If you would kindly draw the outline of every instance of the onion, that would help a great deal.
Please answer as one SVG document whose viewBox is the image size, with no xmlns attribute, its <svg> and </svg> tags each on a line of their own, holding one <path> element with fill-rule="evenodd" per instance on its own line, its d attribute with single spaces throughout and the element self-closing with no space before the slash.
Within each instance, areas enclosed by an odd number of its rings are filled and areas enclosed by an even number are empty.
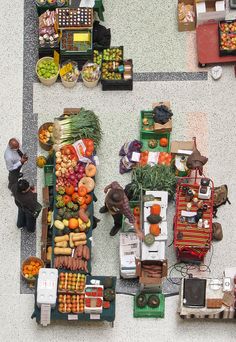
<svg viewBox="0 0 236 342">
<path fill-rule="evenodd" d="M 68 161 L 68 157 L 64 156 L 62 158 L 63 162 L 67 163 Z"/>
<path fill-rule="evenodd" d="M 75 176 L 72 174 L 69 176 L 70 180 L 75 181 Z"/>
<path fill-rule="evenodd" d="M 60 158 L 61 156 L 61 152 L 59 151 L 57 152 L 56 152 L 55 156 L 56 154 L 56 158 Z"/>
<path fill-rule="evenodd" d="M 59 156 L 59 158 L 56 158 L 56 163 L 59 164 L 63 161 L 62 160 Z"/>
<path fill-rule="evenodd" d="M 71 163 L 72 167 L 76 167 L 77 166 L 77 162 L 74 160 L 72 160 Z"/>
<path fill-rule="evenodd" d="M 79 191 L 78 190 L 77 183 L 75 187 L 75 192 Z"/>
<path fill-rule="evenodd" d="M 70 155 L 71 152 L 69 148 L 66 148 L 64 151 L 64 152 L 66 155 Z"/>
<path fill-rule="evenodd" d="M 66 170 L 66 169 L 62 167 L 61 169 L 61 173 L 64 174 L 65 174 Z"/>
<path fill-rule="evenodd" d="M 60 177 L 61 175 L 61 171 L 56 171 L 55 173 L 56 177 Z"/>
</svg>

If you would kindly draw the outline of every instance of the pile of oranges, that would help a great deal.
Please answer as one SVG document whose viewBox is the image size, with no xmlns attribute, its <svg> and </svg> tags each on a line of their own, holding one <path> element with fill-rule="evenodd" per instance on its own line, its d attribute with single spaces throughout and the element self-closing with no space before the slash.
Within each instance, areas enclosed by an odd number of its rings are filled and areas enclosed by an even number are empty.
<svg viewBox="0 0 236 342">
<path fill-rule="evenodd" d="M 22 270 L 24 277 L 30 280 L 33 280 L 38 275 L 39 271 L 42 266 L 39 262 L 33 261 L 29 261 L 31 262 L 27 263 L 23 266 L 23 270 Z"/>
<path fill-rule="evenodd" d="M 67 273 L 61 272 L 59 276 L 59 280 L 58 289 L 59 292 L 68 292 L 79 293 L 84 291 L 86 280 L 86 276 L 83 274 L 71 273 Z"/>
</svg>

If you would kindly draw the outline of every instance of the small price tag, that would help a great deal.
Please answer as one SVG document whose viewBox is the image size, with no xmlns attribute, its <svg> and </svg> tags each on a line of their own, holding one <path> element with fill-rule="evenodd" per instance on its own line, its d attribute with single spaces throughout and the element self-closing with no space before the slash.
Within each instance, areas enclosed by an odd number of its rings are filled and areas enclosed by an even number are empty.
<svg viewBox="0 0 236 342">
<path fill-rule="evenodd" d="M 59 54 L 55 49 L 54 51 L 54 59 L 55 65 L 56 63 L 59 67 L 60 56 Z"/>
<path fill-rule="evenodd" d="M 68 320 L 71 320 L 69 321 L 74 320 L 78 320 L 78 315 L 74 315 L 70 314 L 72 315 L 68 315 Z"/>
<path fill-rule="evenodd" d="M 90 319 L 93 320 L 100 320 L 100 314 L 90 314 Z"/>
<path fill-rule="evenodd" d="M 60 76 L 63 76 L 72 70 L 72 65 L 73 64 L 69 63 L 67 64 L 60 69 Z"/>
</svg>

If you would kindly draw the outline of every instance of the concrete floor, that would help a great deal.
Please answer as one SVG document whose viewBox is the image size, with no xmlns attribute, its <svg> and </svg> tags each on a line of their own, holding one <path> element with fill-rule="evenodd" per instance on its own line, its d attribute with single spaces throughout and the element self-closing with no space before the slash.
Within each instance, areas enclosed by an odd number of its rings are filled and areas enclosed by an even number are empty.
<svg viewBox="0 0 236 342">
<path fill-rule="evenodd" d="M 234 228 L 236 216 L 236 205 L 233 196 L 236 190 L 236 178 L 234 174 L 236 162 L 232 157 L 236 144 L 235 129 L 236 85 L 232 66 L 223 66 L 223 77 L 218 81 L 212 81 L 210 74 L 207 80 L 197 81 L 187 81 L 135 82 L 133 92 L 102 92 L 100 88 L 87 89 L 80 83 L 72 90 L 66 89 L 59 83 L 48 89 L 37 82 L 33 86 L 33 112 L 39 124 L 52 119 L 62 113 L 64 107 L 83 107 L 94 110 L 100 117 L 104 133 L 104 140 L 98 153 L 100 161 L 96 190 L 98 202 L 95 206 L 96 213 L 104 198 L 103 189 L 106 184 L 115 179 L 126 185 L 131 175 L 120 176 L 118 170 L 119 163 L 118 154 L 120 146 L 127 140 L 138 138 L 140 109 L 151 109 L 151 103 L 157 100 L 170 100 L 174 114 L 174 125 L 172 139 L 188 139 L 196 134 L 199 149 L 210 158 L 205 172 L 214 180 L 216 185 L 226 183 L 229 187 L 229 196 L 233 205 L 227 205 L 219 210 L 219 222 L 223 224 L 224 234 L 223 241 L 214 245 L 211 267 L 211 276 L 220 276 L 226 266 L 235 266 L 236 259 L 235 246 L 236 233 Z M 182 321 L 176 313 L 178 301 L 178 297 L 167 298 L 165 319 L 133 319 L 132 306 L 132 296 L 117 295 L 116 321 L 113 329 L 106 323 L 75 324 L 71 323 L 55 324 L 43 329 L 30 319 L 33 309 L 34 297 L 29 294 L 20 294 L 20 272 L 21 234 L 16 227 L 16 209 L 12 198 L 7 189 L 7 172 L 3 166 L 0 171 L 2 190 L 0 194 L 2 219 L 2 238 L 0 244 L 1 271 L 0 276 L 0 321 L 2 325 L 0 341 L 64 341 L 69 340 L 94 341 L 104 341 L 108 339 L 115 341 L 152 341 L 157 338 L 165 342 L 180 341 L 205 341 L 206 337 L 211 341 L 235 341 L 235 322 Z M 198 71 L 194 49 L 195 33 L 178 33 L 176 29 L 176 5 L 172 0 L 149 2 L 147 9 L 136 0 L 125 5 L 104 0 L 106 24 L 112 28 L 112 45 L 125 45 L 125 56 L 133 58 L 136 72 L 167 72 Z M 25 113 L 22 113 L 23 75 L 23 1 L 15 0 L 13 4 L 7 1 L 2 9 L 2 17 L 0 24 L 4 45 L 0 57 L 1 90 L 0 97 L 1 138 L 0 143 L 0 158 L 4 166 L 3 153 L 9 137 L 16 136 L 22 139 L 25 133 L 22 123 Z M 108 234 L 112 220 L 104 218 L 94 233 L 93 275 L 119 275 L 118 246 L 118 237 L 110 238 Z M 172 218 L 174 209 L 172 204 L 168 213 L 169 242 L 172 242 Z M 167 256 L 170 266 L 176 261 L 173 246 L 167 249 Z M 42 182 L 42 173 L 38 171 L 37 180 L 38 190 Z M 40 247 L 40 223 L 37 234 L 37 253 Z M 138 38 L 135 34 L 136 30 L 141 34 Z M 207 265 L 210 258 L 210 253 L 206 260 Z"/>
</svg>

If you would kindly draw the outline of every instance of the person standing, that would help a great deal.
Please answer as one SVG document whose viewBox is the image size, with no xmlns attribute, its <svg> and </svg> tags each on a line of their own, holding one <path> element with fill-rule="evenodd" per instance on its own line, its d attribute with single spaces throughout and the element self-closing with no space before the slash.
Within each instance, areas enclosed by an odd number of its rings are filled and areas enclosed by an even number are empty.
<svg viewBox="0 0 236 342">
<path fill-rule="evenodd" d="M 105 187 L 104 192 L 107 194 L 105 198 L 105 202 L 104 206 L 100 208 L 99 212 L 104 213 L 109 212 L 113 217 L 114 221 L 114 225 L 110 232 L 110 236 L 115 236 L 121 228 L 122 224 L 122 217 L 123 215 L 128 218 L 129 222 L 134 226 L 137 236 L 141 239 L 143 239 L 143 235 L 142 231 L 138 229 L 135 223 L 135 219 L 130 209 L 129 201 L 123 189 L 118 182 L 115 181 Z"/>
<path fill-rule="evenodd" d="M 19 141 L 15 138 L 11 138 L 8 143 L 8 145 L 5 151 L 4 156 L 5 161 L 7 170 L 9 171 L 8 182 L 9 180 L 8 188 L 11 190 L 12 185 L 17 182 L 18 179 L 24 175 L 21 173 L 21 169 L 23 165 L 27 162 L 28 158 L 26 154 L 24 154 L 20 148 L 20 146 Z"/>
<path fill-rule="evenodd" d="M 28 232 L 34 232 L 36 228 L 36 220 L 42 208 L 42 207 L 37 201 L 37 194 L 35 188 L 30 187 L 29 182 L 24 179 L 19 179 L 16 183 L 12 185 L 11 189 L 18 209 L 17 227 L 20 229 L 22 228 L 26 228 Z"/>
</svg>

